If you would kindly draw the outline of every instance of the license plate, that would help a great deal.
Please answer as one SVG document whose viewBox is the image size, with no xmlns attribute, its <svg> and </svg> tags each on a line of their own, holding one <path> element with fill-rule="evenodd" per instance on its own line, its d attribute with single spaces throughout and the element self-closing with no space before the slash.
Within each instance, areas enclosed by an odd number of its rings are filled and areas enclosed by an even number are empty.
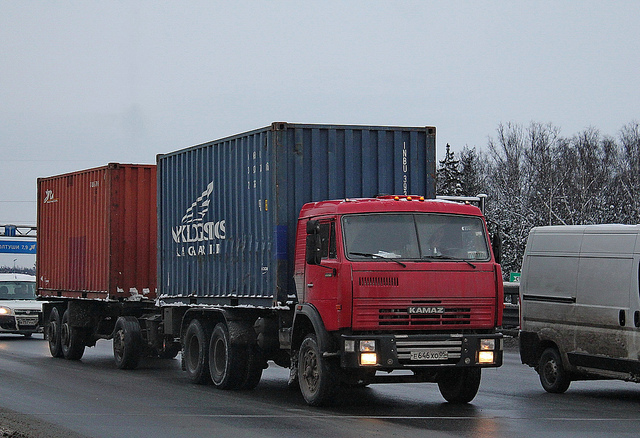
<svg viewBox="0 0 640 438">
<path fill-rule="evenodd" d="M 37 325 L 38 321 L 38 317 L 16 317 L 17 324 L 20 326 L 24 325 L 31 326 Z"/>
<path fill-rule="evenodd" d="M 410 354 L 411 360 L 416 361 L 429 361 L 448 360 L 448 351 L 440 349 L 420 349 L 418 350 L 412 350 Z"/>
</svg>

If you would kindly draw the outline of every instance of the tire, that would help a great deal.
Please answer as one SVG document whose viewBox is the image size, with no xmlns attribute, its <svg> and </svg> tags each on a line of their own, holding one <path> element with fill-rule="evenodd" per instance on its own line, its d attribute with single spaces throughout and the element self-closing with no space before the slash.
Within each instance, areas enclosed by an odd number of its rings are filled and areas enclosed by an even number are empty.
<svg viewBox="0 0 640 438">
<path fill-rule="evenodd" d="M 143 342 L 139 321 L 135 317 L 129 316 L 122 316 L 117 319 L 114 330 L 113 339 L 113 347 L 114 359 L 116 366 L 120 369 L 136 369 L 142 356 Z"/>
<path fill-rule="evenodd" d="M 247 353 L 247 367 L 243 381 L 239 388 L 249 390 L 254 389 L 259 383 L 261 379 L 263 370 L 265 368 L 265 364 L 260 353 L 257 348 L 257 346 L 249 346 Z"/>
<path fill-rule="evenodd" d="M 569 388 L 571 381 L 567 373 L 562 364 L 561 356 L 556 348 L 547 348 L 541 356 L 538 368 L 539 375 L 541 384 L 546 391 L 550 393 L 563 393 Z"/>
<path fill-rule="evenodd" d="M 48 341 L 50 353 L 52 357 L 63 357 L 62 347 L 61 340 L 61 319 L 60 314 L 58 308 L 54 307 L 49 315 L 46 326 L 46 336 Z"/>
<path fill-rule="evenodd" d="M 208 352 L 211 333 L 207 326 L 202 324 L 199 320 L 195 319 L 190 322 L 186 332 L 184 342 L 184 349 L 183 360 L 188 377 L 193 383 L 202 384 L 208 384 L 211 380 L 209 369 L 209 356 Z"/>
<path fill-rule="evenodd" d="M 216 388 L 224 390 L 240 388 L 244 384 L 248 377 L 247 373 L 248 359 L 245 346 L 232 345 L 228 329 L 225 323 L 220 323 L 215 326 L 212 334 L 209 346 L 209 358 L 210 376 L 212 381 Z"/>
<path fill-rule="evenodd" d="M 82 358 L 85 349 L 83 331 L 81 328 L 74 327 L 69 324 L 69 310 L 67 309 L 62 316 L 60 333 L 61 343 L 61 348 L 64 358 L 68 360 L 78 360 Z"/>
<path fill-rule="evenodd" d="M 300 389 L 303 396 L 308 405 L 313 406 L 322 406 L 331 402 L 335 394 L 338 387 L 338 383 L 337 372 L 335 364 L 323 357 L 318 344 L 315 334 L 308 334 L 304 339 L 300 347 L 298 362 L 298 380 Z"/>
<path fill-rule="evenodd" d="M 438 385 L 440 392 L 444 399 L 450 403 L 462 404 L 471 402 L 477 394 L 480 385 L 481 377 L 481 368 L 459 368 L 461 369 L 446 370 L 438 380 Z"/>
</svg>

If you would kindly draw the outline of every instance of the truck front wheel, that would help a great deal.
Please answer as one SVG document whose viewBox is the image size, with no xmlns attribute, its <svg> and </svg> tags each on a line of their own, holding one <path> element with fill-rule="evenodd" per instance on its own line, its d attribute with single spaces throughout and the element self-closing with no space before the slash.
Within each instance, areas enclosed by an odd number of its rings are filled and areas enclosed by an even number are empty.
<svg viewBox="0 0 640 438">
<path fill-rule="evenodd" d="M 113 343 L 114 360 L 118 369 L 136 369 L 142 355 L 142 351 L 143 343 L 140 325 L 136 317 L 129 316 L 122 316 L 117 319 L 114 330 Z"/>
<path fill-rule="evenodd" d="M 57 307 L 52 308 L 48 318 L 47 323 L 46 333 L 48 341 L 50 353 L 52 357 L 63 357 L 62 347 L 61 340 L 61 319 L 60 314 Z"/>
<path fill-rule="evenodd" d="M 438 386 L 441 394 L 449 403 L 469 403 L 474 399 L 478 391 L 481 379 L 481 368 L 461 368 L 444 371 L 438 380 Z"/>
<path fill-rule="evenodd" d="M 552 393 L 564 393 L 569 387 L 571 381 L 562 364 L 562 361 L 559 352 L 554 348 L 547 348 L 541 356 L 538 368 L 539 375 L 541 384 L 546 391 Z"/>
<path fill-rule="evenodd" d="M 208 351 L 211 334 L 210 330 L 198 320 L 194 319 L 190 323 L 186 331 L 184 342 L 184 363 L 187 374 L 190 380 L 195 383 L 202 384 L 210 383 L 209 362 L 209 356 Z"/>
<path fill-rule="evenodd" d="M 70 360 L 78 360 L 82 358 L 85 349 L 83 332 L 81 328 L 71 326 L 69 322 L 69 310 L 67 309 L 62 316 L 60 333 L 61 339 L 61 348 L 64 358 Z"/>
<path fill-rule="evenodd" d="M 301 392 L 308 405 L 315 406 L 319 406 L 324 405 L 331 401 L 338 387 L 337 371 L 334 364 L 322 356 L 315 334 L 308 334 L 304 339 L 300 347 L 298 362 L 298 380 Z"/>
</svg>

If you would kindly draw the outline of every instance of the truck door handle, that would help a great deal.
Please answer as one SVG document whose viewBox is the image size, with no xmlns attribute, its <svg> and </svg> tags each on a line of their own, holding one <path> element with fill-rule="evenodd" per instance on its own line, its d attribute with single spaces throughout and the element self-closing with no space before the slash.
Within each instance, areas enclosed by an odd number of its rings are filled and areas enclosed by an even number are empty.
<svg viewBox="0 0 640 438">
<path fill-rule="evenodd" d="M 314 284 L 312 283 L 308 283 L 307 286 L 308 287 L 310 288 L 314 286 Z"/>
<path fill-rule="evenodd" d="M 625 326 L 626 322 L 626 314 L 624 310 L 620 310 L 619 313 L 619 322 L 620 326 Z"/>
<path fill-rule="evenodd" d="M 640 327 L 640 311 L 635 311 L 634 314 L 634 323 L 635 327 Z"/>
</svg>

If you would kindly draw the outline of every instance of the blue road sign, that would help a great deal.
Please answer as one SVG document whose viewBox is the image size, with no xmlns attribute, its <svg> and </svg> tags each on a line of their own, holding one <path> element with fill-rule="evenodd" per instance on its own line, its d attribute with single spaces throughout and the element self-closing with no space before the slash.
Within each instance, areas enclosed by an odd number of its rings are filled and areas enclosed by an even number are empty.
<svg viewBox="0 0 640 438">
<path fill-rule="evenodd" d="M 0 241 L 0 253 L 26 254 L 36 254 L 36 241 Z"/>
</svg>

